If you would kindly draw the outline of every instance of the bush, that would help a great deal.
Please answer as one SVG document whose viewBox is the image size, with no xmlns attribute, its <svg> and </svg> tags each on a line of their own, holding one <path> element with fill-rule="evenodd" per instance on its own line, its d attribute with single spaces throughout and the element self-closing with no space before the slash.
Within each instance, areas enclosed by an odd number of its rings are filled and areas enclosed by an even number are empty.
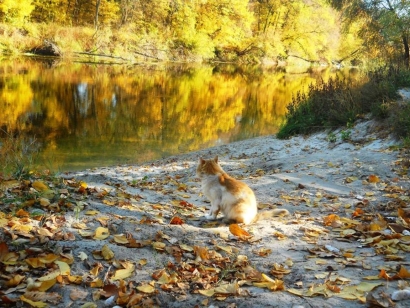
<svg viewBox="0 0 410 308">
<path fill-rule="evenodd" d="M 293 135 L 300 134 L 309 134 L 315 131 L 325 128 L 336 128 L 354 122 L 357 118 L 366 113 L 372 112 L 374 116 L 387 117 L 388 113 L 388 103 L 397 97 L 397 88 L 410 84 L 410 71 L 391 68 L 385 69 L 380 69 L 370 72 L 364 76 L 361 83 L 355 83 L 350 80 L 336 78 L 330 79 L 326 82 L 321 81 L 315 85 L 310 85 L 307 95 L 299 91 L 288 106 L 288 111 L 285 125 L 281 127 L 277 135 L 280 139 L 287 138 Z"/>
</svg>

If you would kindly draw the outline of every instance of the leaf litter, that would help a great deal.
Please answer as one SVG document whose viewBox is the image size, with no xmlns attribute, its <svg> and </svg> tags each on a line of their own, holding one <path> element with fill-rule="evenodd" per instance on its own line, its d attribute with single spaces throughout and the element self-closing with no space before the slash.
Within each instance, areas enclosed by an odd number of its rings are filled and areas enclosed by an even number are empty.
<svg viewBox="0 0 410 308">
<path fill-rule="evenodd" d="M 323 306 L 324 301 L 334 307 L 359 307 L 366 303 L 383 307 L 404 307 L 409 304 L 408 296 L 410 273 L 410 208 L 409 175 L 404 162 L 408 156 L 408 150 L 390 150 L 391 140 L 378 141 L 370 135 L 368 144 L 354 144 L 354 132 L 351 143 L 342 143 L 331 148 L 321 133 L 306 139 L 299 137 L 286 141 L 265 137 L 153 162 L 145 165 L 93 169 L 83 172 L 63 174 L 57 178 L 44 174 L 20 181 L 1 180 L 0 223 L 2 234 L 0 248 L 1 293 L 0 302 L 1 306 L 12 306 L 22 302 L 31 307 L 148 307 L 217 306 L 244 307 L 244 299 L 255 307 L 263 307 L 275 300 L 280 308 L 304 304 L 307 298 L 312 306 Z M 277 207 L 287 208 L 293 215 L 245 226 L 236 224 L 226 225 L 220 220 L 207 222 L 203 217 L 209 205 L 201 193 L 195 170 L 198 156 L 219 156 L 224 168 L 233 175 L 247 182 L 255 191 L 262 210 Z M 313 176 L 318 182 L 298 182 L 294 174 Z M 364 134 L 365 126 L 356 128 L 356 135 Z M 328 182 L 328 187 L 317 188 L 320 181 Z"/>
</svg>

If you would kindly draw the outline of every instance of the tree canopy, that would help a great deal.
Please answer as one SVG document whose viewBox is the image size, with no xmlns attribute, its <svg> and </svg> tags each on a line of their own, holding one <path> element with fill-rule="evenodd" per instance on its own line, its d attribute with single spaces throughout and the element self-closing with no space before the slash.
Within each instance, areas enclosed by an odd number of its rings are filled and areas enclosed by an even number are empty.
<svg viewBox="0 0 410 308">
<path fill-rule="evenodd" d="M 409 62 L 409 49 L 408 45 L 410 24 L 409 0 L 296 0 L 292 1 L 276 0 L 78 0 L 22 0 L 18 1 L 4 0 L 0 2 L 0 21 L 24 30 L 30 35 L 55 42 L 71 51 L 82 52 L 98 51 L 107 54 L 120 55 L 128 52 L 166 60 L 202 60 L 206 59 L 258 61 L 271 60 L 277 61 L 293 59 L 323 64 L 333 62 L 361 60 L 378 56 L 381 52 L 384 56 L 400 56 Z M 71 34 L 66 28 L 72 29 Z"/>
</svg>

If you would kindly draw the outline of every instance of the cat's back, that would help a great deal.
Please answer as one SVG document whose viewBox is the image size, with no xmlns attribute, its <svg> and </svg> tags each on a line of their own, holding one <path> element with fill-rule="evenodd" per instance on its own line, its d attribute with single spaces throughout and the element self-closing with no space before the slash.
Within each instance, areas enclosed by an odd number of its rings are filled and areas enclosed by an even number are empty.
<svg viewBox="0 0 410 308">
<path fill-rule="evenodd" d="M 254 194 L 251 188 L 245 183 L 241 181 L 236 179 L 225 173 L 221 175 L 220 175 L 218 179 L 220 185 L 224 187 L 227 191 L 234 195 L 243 194 L 249 195 L 253 196 Z"/>
</svg>

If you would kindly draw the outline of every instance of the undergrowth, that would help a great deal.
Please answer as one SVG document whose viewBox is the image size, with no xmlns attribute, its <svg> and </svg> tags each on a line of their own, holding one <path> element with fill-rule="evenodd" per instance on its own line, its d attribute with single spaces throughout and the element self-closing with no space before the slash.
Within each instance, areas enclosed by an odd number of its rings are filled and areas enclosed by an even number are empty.
<svg viewBox="0 0 410 308">
<path fill-rule="evenodd" d="M 410 86 L 410 70 L 391 67 L 386 69 L 380 69 L 367 73 L 363 78 L 364 82 L 360 83 L 336 77 L 330 79 L 326 82 L 322 81 L 314 85 L 310 85 L 307 93 L 299 92 L 292 98 L 292 102 L 288 105 L 288 111 L 285 124 L 278 132 L 277 137 L 281 139 L 288 138 L 293 135 L 302 134 L 306 135 L 325 128 L 337 128 L 353 122 L 364 114 L 371 113 L 376 117 L 383 118 L 391 117 L 395 119 L 392 121 L 393 129 L 400 138 L 410 138 L 410 103 L 401 108 L 397 107 L 393 108 L 393 101 L 397 99 L 397 90 L 401 87 Z"/>
<path fill-rule="evenodd" d="M 12 177 L 16 179 L 21 179 L 28 175 L 35 163 L 39 152 L 39 142 L 34 138 L 25 136 L 22 134 L 16 134 L 14 135 L 3 130 L 0 130 L 0 177 Z"/>
</svg>

